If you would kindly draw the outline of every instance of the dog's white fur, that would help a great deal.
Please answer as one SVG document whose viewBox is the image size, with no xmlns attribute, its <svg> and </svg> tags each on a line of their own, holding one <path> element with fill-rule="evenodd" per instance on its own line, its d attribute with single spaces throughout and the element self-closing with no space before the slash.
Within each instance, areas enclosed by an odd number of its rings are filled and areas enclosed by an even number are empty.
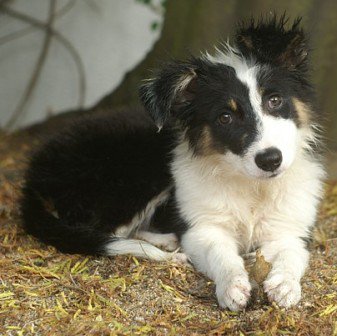
<svg viewBox="0 0 337 336">
<path fill-rule="evenodd" d="M 308 262 L 308 253 L 301 238 L 306 238 L 315 220 L 316 208 L 322 192 L 320 180 L 324 176 L 321 166 L 303 153 L 298 155 L 290 168 L 280 178 L 269 180 L 253 180 L 240 174 L 218 157 L 204 159 L 192 157 L 186 144 L 182 144 L 175 151 L 175 159 L 173 163 L 173 170 L 177 188 L 177 197 L 182 217 L 189 223 L 189 229 L 182 239 L 183 250 L 189 256 L 196 267 L 216 282 L 218 299 L 221 306 L 236 310 L 244 307 L 249 297 L 250 286 L 247 273 L 244 268 L 243 259 L 238 255 L 260 246 L 265 259 L 273 264 L 273 268 L 264 285 L 269 297 L 281 305 L 287 307 L 297 303 L 300 298 L 300 289 L 299 282 Z"/>
<path fill-rule="evenodd" d="M 149 202 L 144 210 L 136 214 L 132 220 L 128 223 L 119 227 L 112 236 L 112 238 L 122 238 L 122 239 L 108 243 L 105 247 L 105 253 L 112 256 L 123 254 L 131 254 L 136 256 L 159 261 L 165 261 L 169 260 L 173 261 L 187 263 L 187 257 L 182 253 L 177 253 L 179 246 L 178 240 L 175 234 L 171 233 L 165 234 L 156 233 L 147 231 L 152 217 L 156 208 L 167 200 L 169 196 L 170 189 L 167 189 L 155 197 Z M 171 253 L 165 251 L 167 251 L 173 252 Z"/>
<path fill-rule="evenodd" d="M 167 252 L 162 250 L 155 245 L 157 245 L 162 248 L 171 249 L 175 247 L 176 239 L 175 234 L 159 234 L 147 232 L 142 232 L 145 234 L 135 238 L 140 238 L 138 239 L 120 239 L 112 243 L 106 244 L 106 254 L 112 256 L 128 254 L 157 261 L 171 261 L 179 263 L 188 263 L 188 257 L 183 253 L 178 253 L 177 251 L 171 252 Z"/>
</svg>

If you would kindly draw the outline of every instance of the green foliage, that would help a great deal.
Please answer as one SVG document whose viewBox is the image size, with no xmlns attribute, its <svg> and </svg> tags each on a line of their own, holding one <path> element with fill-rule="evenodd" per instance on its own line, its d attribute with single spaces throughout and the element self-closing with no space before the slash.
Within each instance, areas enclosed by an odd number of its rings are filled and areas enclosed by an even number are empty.
<svg viewBox="0 0 337 336">
<path fill-rule="evenodd" d="M 137 2 L 147 6 L 153 11 L 158 14 L 162 17 L 164 16 L 164 12 L 166 8 L 168 0 L 162 0 L 158 2 L 157 1 L 149 0 L 134 0 Z M 158 21 L 153 21 L 150 26 L 150 29 L 153 31 L 160 29 L 161 25 L 162 24 Z"/>
<path fill-rule="evenodd" d="M 157 21 L 153 21 L 151 24 L 151 30 L 153 31 L 157 30 L 160 26 L 160 23 Z"/>
</svg>

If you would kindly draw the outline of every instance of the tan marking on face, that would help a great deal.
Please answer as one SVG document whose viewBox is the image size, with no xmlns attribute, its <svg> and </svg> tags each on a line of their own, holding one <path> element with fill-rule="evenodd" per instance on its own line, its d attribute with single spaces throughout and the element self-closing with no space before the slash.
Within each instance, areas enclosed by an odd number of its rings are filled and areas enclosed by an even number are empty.
<svg viewBox="0 0 337 336">
<path fill-rule="evenodd" d="M 205 126 L 202 131 L 201 134 L 200 139 L 197 146 L 197 152 L 202 155 L 211 155 L 216 153 L 216 152 L 213 146 L 213 140 L 209 126 Z"/>
<path fill-rule="evenodd" d="M 232 98 L 231 98 L 228 103 L 230 107 L 233 111 L 237 111 L 237 105 L 236 101 Z"/>
<path fill-rule="evenodd" d="M 292 100 L 298 115 L 298 118 L 301 125 L 308 125 L 310 121 L 310 116 L 312 112 L 310 108 L 310 107 L 300 100 L 294 97 L 293 96 Z"/>
</svg>

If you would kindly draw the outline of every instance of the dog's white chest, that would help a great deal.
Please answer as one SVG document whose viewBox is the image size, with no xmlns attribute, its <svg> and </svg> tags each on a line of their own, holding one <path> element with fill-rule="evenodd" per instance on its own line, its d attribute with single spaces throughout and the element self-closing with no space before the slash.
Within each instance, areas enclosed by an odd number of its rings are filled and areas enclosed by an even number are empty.
<svg viewBox="0 0 337 336">
<path fill-rule="evenodd" d="M 259 244 L 259 242 L 267 226 L 267 215 L 273 212 L 273 200 L 272 195 L 266 187 L 254 185 L 252 186 L 241 186 L 239 192 L 233 193 L 228 193 L 225 200 L 224 213 L 229 213 L 232 218 L 232 221 L 235 222 L 235 226 L 231 228 L 230 224 L 224 223 L 226 229 L 230 228 L 237 238 L 241 246 L 244 250 L 248 250 Z"/>
<path fill-rule="evenodd" d="M 261 237 L 265 227 L 266 212 L 272 211 L 273 203 L 268 188 L 259 184 L 247 184 L 246 181 L 240 181 L 236 183 L 231 183 L 224 179 L 212 177 L 194 180 L 192 174 L 181 179 L 177 189 L 177 196 L 180 206 L 181 213 L 185 220 L 191 225 L 214 225 L 222 227 L 237 237 L 242 246 L 242 249 L 246 250 L 257 244 Z"/>
</svg>

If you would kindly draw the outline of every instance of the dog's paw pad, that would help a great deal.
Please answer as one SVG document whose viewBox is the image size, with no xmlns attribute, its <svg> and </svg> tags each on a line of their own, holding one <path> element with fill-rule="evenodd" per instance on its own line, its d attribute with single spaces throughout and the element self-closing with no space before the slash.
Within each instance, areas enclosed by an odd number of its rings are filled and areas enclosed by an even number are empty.
<svg viewBox="0 0 337 336">
<path fill-rule="evenodd" d="M 269 301 L 276 302 L 279 306 L 283 307 L 288 308 L 298 303 L 301 297 L 301 287 L 299 282 L 289 275 L 280 273 L 274 273 L 273 271 L 264 283 L 264 289 L 267 294 Z"/>
<path fill-rule="evenodd" d="M 228 308 L 233 311 L 241 310 L 245 308 L 250 298 L 251 286 L 248 277 L 245 273 L 241 275 L 234 276 L 230 279 L 221 284 L 218 284 L 216 289 L 218 301 L 220 306 L 224 308 Z"/>
</svg>

